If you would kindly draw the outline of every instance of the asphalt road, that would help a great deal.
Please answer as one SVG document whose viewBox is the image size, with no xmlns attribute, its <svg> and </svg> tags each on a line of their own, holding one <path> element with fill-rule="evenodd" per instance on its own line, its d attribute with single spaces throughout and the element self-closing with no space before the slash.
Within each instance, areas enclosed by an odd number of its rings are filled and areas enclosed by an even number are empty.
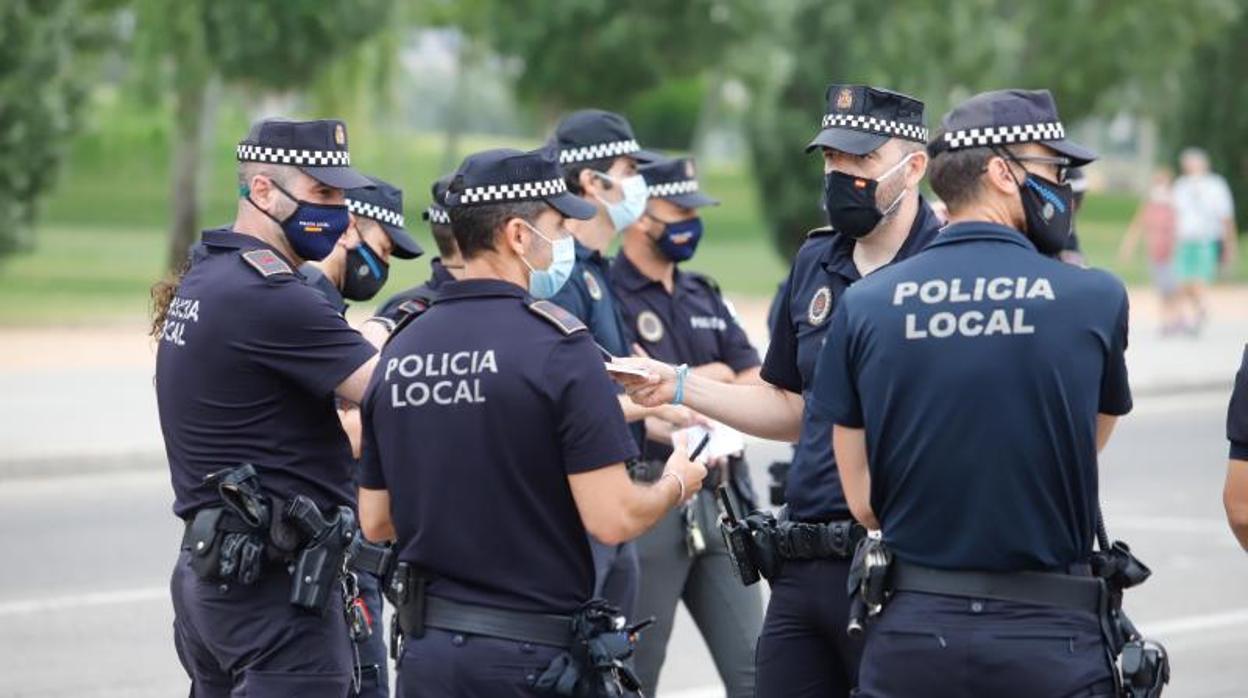
<svg viewBox="0 0 1248 698">
<path fill-rule="evenodd" d="M 166 475 L 160 469 L 67 477 L 0 481 L 0 554 L 6 574 L 0 575 L 0 696 L 134 697 L 185 695 L 187 683 L 172 649 L 167 582 L 181 528 L 169 513 L 170 493 Z M 1219 500 L 1226 452 L 1223 437 L 1225 393 L 1141 399 L 1135 414 L 1124 420 L 1102 459 L 1102 487 L 1111 535 L 1126 539 L 1155 572 L 1152 581 L 1130 595 L 1127 607 L 1139 626 L 1163 639 L 1173 655 L 1174 679 L 1168 697 L 1248 696 L 1248 663 L 1241 658 L 1248 641 L 1248 556 L 1240 551 L 1226 529 Z M 711 663 L 690 620 L 681 616 L 659 694 L 683 698 L 720 695 Z M 786 447 L 760 443 L 750 448 L 758 485 L 767 482 L 762 468 Z"/>
</svg>

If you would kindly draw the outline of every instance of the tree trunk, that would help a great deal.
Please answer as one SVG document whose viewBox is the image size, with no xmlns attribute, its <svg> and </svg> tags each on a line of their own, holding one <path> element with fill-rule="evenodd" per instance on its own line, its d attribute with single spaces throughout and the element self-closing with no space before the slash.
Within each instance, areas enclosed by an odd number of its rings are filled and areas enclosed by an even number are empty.
<svg viewBox="0 0 1248 698">
<path fill-rule="evenodd" d="M 172 133 L 171 196 L 171 212 L 172 216 L 168 248 L 167 267 L 171 270 L 177 269 L 187 257 L 188 251 L 198 232 L 199 205 L 198 186 L 202 148 L 201 142 L 207 81 L 191 81 L 177 85 L 175 90 L 174 125 Z"/>
</svg>

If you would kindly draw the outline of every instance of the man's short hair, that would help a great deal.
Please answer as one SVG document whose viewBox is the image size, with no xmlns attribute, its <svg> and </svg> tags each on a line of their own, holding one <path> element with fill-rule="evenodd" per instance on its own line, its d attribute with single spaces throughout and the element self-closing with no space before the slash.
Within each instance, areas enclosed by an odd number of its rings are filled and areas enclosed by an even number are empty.
<svg viewBox="0 0 1248 698">
<path fill-rule="evenodd" d="M 293 166 L 250 161 L 239 162 L 238 173 L 238 183 L 240 194 L 246 191 L 253 177 L 259 175 L 266 176 L 283 188 L 290 189 L 299 169 Z"/>
<path fill-rule="evenodd" d="M 989 147 L 973 147 L 963 149 L 942 151 L 931 156 L 928 171 L 929 182 L 932 189 L 951 211 L 959 211 L 979 197 L 982 185 L 982 179 L 988 163 L 997 153 Z M 944 136 L 943 128 L 935 134 L 931 143 L 939 143 Z"/>
<path fill-rule="evenodd" d="M 431 233 L 440 256 L 443 258 L 453 257 L 457 255 L 458 249 L 452 226 L 449 224 L 431 223 Z"/>
<path fill-rule="evenodd" d="M 550 208 L 544 201 L 525 201 L 453 206 L 448 209 L 455 241 L 463 258 L 467 260 L 475 258 L 483 253 L 496 250 L 496 240 L 498 232 L 506 222 L 512 218 L 520 218 L 531 224 L 546 210 Z"/>
<path fill-rule="evenodd" d="M 580 184 L 580 175 L 582 171 L 589 170 L 606 173 L 622 155 L 573 163 L 563 166 L 564 179 L 569 192 L 577 196 L 582 196 L 586 193 Z M 607 188 L 610 188 L 610 183 L 607 183 Z"/>
</svg>

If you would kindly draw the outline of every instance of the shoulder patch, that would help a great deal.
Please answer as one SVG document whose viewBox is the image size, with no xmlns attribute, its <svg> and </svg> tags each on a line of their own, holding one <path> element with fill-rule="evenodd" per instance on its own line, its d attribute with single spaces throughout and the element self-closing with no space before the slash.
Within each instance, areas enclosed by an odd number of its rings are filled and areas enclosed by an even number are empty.
<svg viewBox="0 0 1248 698">
<path fill-rule="evenodd" d="M 709 289 L 717 296 L 722 296 L 722 292 L 720 287 L 716 281 L 710 277 L 697 272 L 683 272 Z"/>
<path fill-rule="evenodd" d="M 412 315 L 419 314 L 428 309 L 429 304 L 420 299 L 409 299 L 400 303 L 396 310 L 404 315 Z"/>
<path fill-rule="evenodd" d="M 809 238 L 824 236 L 829 235 L 835 232 L 831 226 L 818 227 L 807 232 L 806 237 Z"/>
<path fill-rule="evenodd" d="M 265 249 L 257 249 L 246 252 L 241 255 L 242 259 L 265 278 L 281 274 L 293 274 L 291 267 L 273 251 Z"/>
<path fill-rule="evenodd" d="M 548 300 L 535 300 L 527 305 L 529 310 L 553 325 L 565 335 L 571 335 L 579 331 L 583 331 L 587 329 L 584 323 L 579 320 L 575 315 L 558 305 Z"/>
</svg>

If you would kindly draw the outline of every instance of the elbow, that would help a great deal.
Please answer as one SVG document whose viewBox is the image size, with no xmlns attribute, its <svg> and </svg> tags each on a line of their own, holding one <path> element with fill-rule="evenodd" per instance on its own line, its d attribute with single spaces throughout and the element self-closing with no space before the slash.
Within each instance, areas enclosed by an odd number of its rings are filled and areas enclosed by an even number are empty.
<svg viewBox="0 0 1248 698">
<path fill-rule="evenodd" d="M 1223 499 L 1228 523 L 1234 535 L 1243 547 L 1248 551 L 1248 502 L 1243 501 L 1226 495 Z"/>
<path fill-rule="evenodd" d="M 594 539 L 606 546 L 614 546 L 621 545 L 633 539 L 638 535 L 626 520 L 624 516 L 619 516 L 616 520 L 595 522 L 593 525 L 587 526 L 587 530 Z"/>
</svg>

